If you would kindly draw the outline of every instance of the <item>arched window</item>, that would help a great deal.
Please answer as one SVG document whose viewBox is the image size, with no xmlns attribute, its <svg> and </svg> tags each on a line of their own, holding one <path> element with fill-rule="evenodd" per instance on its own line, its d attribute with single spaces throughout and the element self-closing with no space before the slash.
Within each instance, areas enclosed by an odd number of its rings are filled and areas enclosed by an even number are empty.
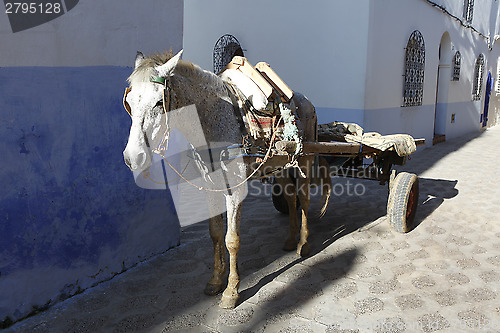
<svg viewBox="0 0 500 333">
<path fill-rule="evenodd" d="M 464 0 L 464 9 L 463 16 L 466 22 L 470 24 L 472 23 L 473 17 L 473 12 L 474 0 Z"/>
<path fill-rule="evenodd" d="M 480 54 L 477 59 L 475 64 L 475 68 L 473 84 L 472 97 L 473 100 L 476 101 L 481 99 L 481 95 L 483 79 L 484 71 L 484 55 Z"/>
<path fill-rule="evenodd" d="M 406 49 L 405 57 L 404 90 L 403 95 L 404 101 L 403 106 L 417 106 L 422 105 L 425 62 L 425 46 L 422 34 L 418 30 L 414 30 L 410 36 Z"/>
<path fill-rule="evenodd" d="M 224 69 L 227 64 L 231 61 L 234 56 L 245 56 L 239 42 L 233 35 L 227 34 L 219 38 L 214 47 L 213 57 L 213 61 L 214 73 L 218 73 Z"/>
<path fill-rule="evenodd" d="M 452 81 L 459 81 L 460 77 L 461 65 L 461 55 L 459 51 L 457 51 L 454 56 L 453 60 L 453 64 Z"/>
</svg>

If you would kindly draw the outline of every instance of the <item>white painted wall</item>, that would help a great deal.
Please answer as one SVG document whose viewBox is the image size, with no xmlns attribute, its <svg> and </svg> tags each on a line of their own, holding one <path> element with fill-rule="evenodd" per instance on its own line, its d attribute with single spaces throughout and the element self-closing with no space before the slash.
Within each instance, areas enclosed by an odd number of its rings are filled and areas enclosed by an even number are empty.
<svg viewBox="0 0 500 333">
<path fill-rule="evenodd" d="M 386 134 L 398 132 L 409 133 L 418 137 L 425 137 L 429 145 L 432 141 L 433 135 L 440 42 L 444 33 L 449 33 L 453 49 L 451 55 L 458 49 L 462 55 L 462 66 L 460 82 L 449 82 L 447 104 L 439 106 L 446 109 L 446 138 L 453 138 L 479 129 L 479 118 L 482 111 L 482 102 L 472 102 L 472 84 L 475 60 L 481 52 L 488 58 L 490 53 L 488 49 L 488 40 L 470 29 L 464 27 L 456 20 L 433 7 L 423 0 L 387 0 L 385 1 L 372 1 L 370 7 L 369 50 L 365 102 L 365 128 Z M 402 92 L 403 88 L 404 59 L 405 49 L 410 35 L 413 30 L 419 30 L 424 37 L 426 52 L 423 105 L 419 107 L 400 107 L 403 102 Z M 474 16 L 487 33 L 490 22 L 488 9 L 486 16 L 484 6 L 476 6 L 474 12 Z M 435 1 L 444 4 L 449 11 L 461 17 L 463 9 L 463 2 Z M 456 115 L 455 123 L 451 124 L 451 113 Z M 441 97 L 439 102 L 446 103 L 446 98 Z"/>
<path fill-rule="evenodd" d="M 271 1 L 258 0 L 253 2 L 220 0 L 212 1 L 193 0 L 185 2 L 185 18 L 184 39 L 185 57 L 212 71 L 212 52 L 218 37 L 228 33 L 238 38 L 250 63 L 267 60 L 294 90 L 304 92 L 317 107 L 319 123 L 336 120 L 353 121 L 363 125 L 366 129 L 384 133 L 406 133 L 425 138 L 430 145 L 434 134 L 434 126 L 440 41 L 444 33 L 448 32 L 453 47 L 450 57 L 458 49 L 462 55 L 462 73 L 460 82 L 450 82 L 440 98 L 441 118 L 446 122 L 440 124 L 449 139 L 479 129 L 479 120 L 483 102 L 473 102 L 471 93 L 475 59 L 482 52 L 489 60 L 488 39 L 462 24 L 425 0 L 343 1 L 315 1 L 313 5 L 304 2 L 279 0 Z M 417 29 L 423 34 L 426 48 L 426 58 L 423 105 L 419 107 L 402 107 L 404 60 L 405 48 L 410 34 Z M 499 34 L 499 1 L 476 0 L 474 6 L 473 27 L 485 36 Z M 434 0 L 459 19 L 463 19 L 463 1 L 449 0 Z M 443 75 L 451 76 L 451 68 L 447 68 Z M 451 123 L 451 114 L 455 114 L 455 123 Z M 207 16 L 219 19 L 208 20 Z"/>
<path fill-rule="evenodd" d="M 175 52 L 182 47 L 183 0 L 133 0 L 129 1 L 111 0 L 102 1 L 96 0 L 79 1 L 77 6 L 60 17 L 34 28 L 16 33 L 12 33 L 7 16 L 3 10 L 0 14 L 0 39 L 2 43 L 0 50 L 0 67 L 17 66 L 132 66 L 138 49 L 146 53 L 167 50 L 172 47 Z"/>
<path fill-rule="evenodd" d="M 473 7 L 473 15 L 472 26 L 477 30 L 487 36 L 489 35 L 490 29 L 490 19 L 492 18 L 491 13 L 496 14 L 498 5 L 496 0 L 474 0 Z M 464 4 L 463 0 L 458 1 L 456 0 L 429 0 L 443 7 L 451 14 L 462 20 L 467 24 L 463 18 Z M 425 0 L 419 0 L 422 1 L 427 1 Z"/>
<path fill-rule="evenodd" d="M 315 106 L 328 112 L 330 108 L 361 111 L 364 107 L 364 92 L 366 67 L 369 0 L 353 1 L 340 1 L 318 0 L 313 2 L 281 0 L 267 1 L 218 0 L 214 1 L 191 0 L 185 1 L 184 40 L 184 59 L 190 60 L 209 70 L 213 70 L 212 59 L 214 46 L 219 37 L 229 33 L 237 38 L 245 51 L 245 55 L 252 64 L 262 61 L 267 61 L 292 89 L 302 92 L 311 99 Z"/>
</svg>

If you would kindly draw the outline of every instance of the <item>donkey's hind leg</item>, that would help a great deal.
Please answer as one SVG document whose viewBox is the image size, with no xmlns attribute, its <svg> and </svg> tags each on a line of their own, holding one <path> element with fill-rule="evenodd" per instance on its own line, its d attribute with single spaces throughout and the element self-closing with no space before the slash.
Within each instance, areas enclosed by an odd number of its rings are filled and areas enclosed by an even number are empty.
<svg viewBox="0 0 500 333">
<path fill-rule="evenodd" d="M 288 205 L 289 217 L 289 232 L 283 248 L 286 251 L 294 251 L 297 247 L 297 236 L 299 233 L 299 228 L 297 218 L 296 195 L 296 189 L 295 180 L 290 176 L 285 169 L 282 176 L 276 176 L 275 178 L 278 183 L 281 187 L 282 192 L 285 199 Z"/>
<path fill-rule="evenodd" d="M 310 202 L 310 186 L 312 166 L 315 157 L 308 156 L 304 156 L 299 159 L 299 165 L 302 172 L 306 177 L 299 177 L 297 181 L 297 193 L 300 204 L 301 212 L 301 219 L 300 238 L 297 247 L 297 253 L 301 256 L 306 256 L 309 254 L 310 250 L 309 244 L 307 240 L 309 234 L 308 225 L 308 210 Z"/>
<path fill-rule="evenodd" d="M 301 256 L 306 256 L 309 254 L 310 250 L 309 244 L 307 240 L 309 234 L 308 225 L 308 209 L 310 202 L 310 178 L 300 178 L 298 181 L 298 188 L 297 193 L 299 200 L 300 204 L 301 214 L 302 221 L 300 231 L 300 238 L 297 247 L 297 254 Z"/>
<path fill-rule="evenodd" d="M 212 239 L 214 251 L 214 268 L 213 273 L 205 288 L 204 293 L 208 295 L 215 295 L 222 291 L 224 283 L 224 279 L 226 271 L 226 263 L 224 243 L 224 231 L 223 214 L 214 215 L 221 212 L 222 212 L 223 196 L 221 195 L 208 194 L 210 215 L 212 216 L 209 220 L 209 230 L 211 239 Z"/>
</svg>

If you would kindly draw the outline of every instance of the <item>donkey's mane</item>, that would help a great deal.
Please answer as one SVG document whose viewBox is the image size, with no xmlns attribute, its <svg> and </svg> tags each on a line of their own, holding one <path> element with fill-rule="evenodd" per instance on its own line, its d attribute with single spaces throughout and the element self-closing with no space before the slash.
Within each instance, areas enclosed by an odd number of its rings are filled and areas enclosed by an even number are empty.
<svg viewBox="0 0 500 333">
<path fill-rule="evenodd" d="M 156 67 L 164 64 L 173 57 L 172 51 L 167 51 L 162 53 L 161 52 L 155 53 L 145 57 L 138 67 L 134 69 L 133 73 L 128 77 L 127 81 L 132 85 L 136 82 L 148 82 L 152 76 L 159 75 L 155 68 Z M 204 70 L 198 66 L 188 61 L 180 60 L 175 69 L 175 73 L 179 74 L 185 77 L 193 78 L 197 81 L 208 82 L 217 82 L 218 78 L 215 74 Z"/>
</svg>

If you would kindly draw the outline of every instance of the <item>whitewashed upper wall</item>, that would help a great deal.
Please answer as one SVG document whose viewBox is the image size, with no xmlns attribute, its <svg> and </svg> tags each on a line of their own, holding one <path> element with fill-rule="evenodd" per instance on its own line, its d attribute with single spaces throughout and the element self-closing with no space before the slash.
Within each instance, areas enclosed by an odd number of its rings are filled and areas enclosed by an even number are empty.
<svg viewBox="0 0 500 333">
<path fill-rule="evenodd" d="M 419 30 L 424 38 L 426 54 L 423 105 L 435 104 L 436 79 L 439 60 L 439 46 L 444 32 L 449 32 L 454 52 L 458 50 L 462 54 L 461 83 L 451 82 L 449 103 L 471 100 L 471 94 L 475 60 L 481 52 L 488 58 L 488 41 L 472 30 L 462 26 L 459 22 L 438 10 L 434 9 L 423 0 L 385 0 L 383 1 L 373 1 L 371 6 L 369 46 L 370 54 L 368 58 L 367 77 L 367 90 L 365 99 L 366 109 L 373 109 L 397 107 L 402 104 L 405 47 L 412 31 Z M 463 8 L 463 1 L 453 1 L 462 3 L 457 7 Z"/>
<path fill-rule="evenodd" d="M 369 0 L 353 1 L 341 1 L 319 0 L 312 1 L 286 0 L 258 0 L 254 1 L 232 0 L 186 0 L 185 5 L 184 36 L 184 59 L 192 61 L 209 70 L 213 70 L 212 60 L 214 46 L 219 37 L 229 33 L 237 38 L 245 51 L 245 55 L 252 64 L 261 61 L 267 61 L 292 89 L 305 93 L 317 107 L 332 107 L 354 109 L 363 109 L 366 65 L 369 4 Z"/>
<path fill-rule="evenodd" d="M 129 1 L 117 0 L 85 0 L 78 3 L 76 7 L 59 17 L 49 22 L 27 30 L 15 33 L 11 31 L 7 15 L 2 10 L 0 22 L 0 66 L 132 66 L 138 49 L 146 53 L 165 50 L 171 48 L 175 51 L 182 47 L 183 0 L 133 0 Z"/>
<path fill-rule="evenodd" d="M 498 0 L 474 0 L 473 7 L 473 15 L 472 26 L 477 30 L 486 36 L 492 35 L 493 36 L 498 34 L 500 22 L 498 18 Z M 464 2 L 463 0 L 430 0 L 429 2 L 435 3 L 443 7 L 451 14 L 463 20 Z M 421 1 L 427 2 L 427 0 L 418 0 Z"/>
</svg>

